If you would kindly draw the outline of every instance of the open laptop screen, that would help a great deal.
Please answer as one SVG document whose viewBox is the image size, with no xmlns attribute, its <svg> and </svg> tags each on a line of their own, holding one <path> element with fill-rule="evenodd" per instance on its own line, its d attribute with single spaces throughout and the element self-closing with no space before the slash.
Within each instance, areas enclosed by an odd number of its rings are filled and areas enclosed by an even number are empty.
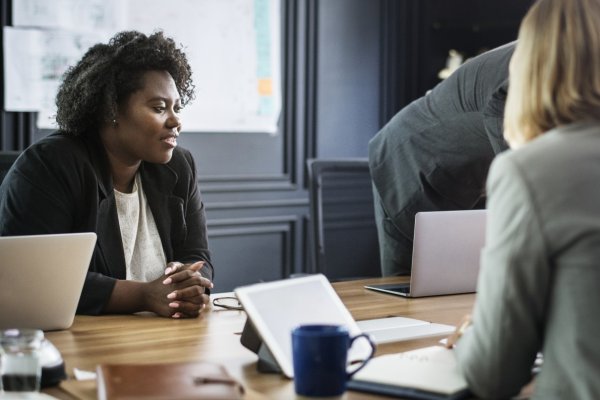
<svg viewBox="0 0 600 400">
<path fill-rule="evenodd" d="M 458 211 L 446 211 L 424 212 L 417 213 L 415 217 L 415 225 L 410 290 L 404 285 L 373 285 L 366 288 L 398 295 L 412 297 L 417 297 L 475 292 L 477 283 L 481 251 L 485 242 L 485 232 L 486 210 L 462 210 Z"/>
<path fill-rule="evenodd" d="M 31 328 L 47 330 L 66 329 L 72 324 L 96 241 L 96 233 L 72 233 L 70 234 L 59 234 L 0 237 L 0 321 L 0 328 Z"/>
</svg>

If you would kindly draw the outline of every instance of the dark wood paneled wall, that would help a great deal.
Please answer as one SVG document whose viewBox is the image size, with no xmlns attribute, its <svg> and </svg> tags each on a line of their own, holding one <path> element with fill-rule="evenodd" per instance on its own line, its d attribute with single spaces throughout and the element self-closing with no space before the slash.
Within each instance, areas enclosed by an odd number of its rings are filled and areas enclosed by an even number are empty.
<svg viewBox="0 0 600 400">
<path fill-rule="evenodd" d="M 277 135 L 234 132 L 226 133 L 184 132 L 179 143 L 193 152 L 199 171 L 199 182 L 207 212 L 210 244 L 216 268 L 215 283 L 219 291 L 230 290 L 239 285 L 282 278 L 292 273 L 310 271 L 308 203 L 305 162 L 308 158 L 366 157 L 368 140 L 403 106 L 422 94 L 437 82 L 433 72 L 443 68 L 448 49 L 459 41 L 470 47 L 493 46 L 516 38 L 516 27 L 527 6 L 518 0 L 494 0 L 485 8 L 473 0 L 282 0 L 283 108 Z M 21 150 L 50 132 L 35 129 L 34 113 L 14 113 L 1 111 L 0 116 L 0 150 Z M 2 26 L 10 25 L 11 0 L 1 0 Z M 457 10 L 478 9 L 478 13 L 461 16 Z M 494 26 L 494 12 L 502 18 Z"/>
</svg>

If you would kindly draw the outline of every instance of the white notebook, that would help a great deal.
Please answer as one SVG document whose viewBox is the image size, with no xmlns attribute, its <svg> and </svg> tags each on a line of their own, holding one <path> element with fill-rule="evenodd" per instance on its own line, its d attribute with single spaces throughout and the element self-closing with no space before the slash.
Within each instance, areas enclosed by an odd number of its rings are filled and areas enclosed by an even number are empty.
<svg viewBox="0 0 600 400">
<path fill-rule="evenodd" d="M 458 368 L 453 351 L 441 346 L 433 346 L 406 352 L 379 356 L 372 359 L 363 369 L 356 373 L 348 385 L 349 389 L 416 399 L 460 399 L 469 396 L 467 383 Z"/>
<path fill-rule="evenodd" d="M 428 337 L 446 335 L 453 333 L 456 327 L 449 325 L 439 324 L 421 320 L 403 317 L 390 317 L 359 321 L 357 323 L 362 332 L 369 333 L 376 344 L 380 344 Z"/>
</svg>

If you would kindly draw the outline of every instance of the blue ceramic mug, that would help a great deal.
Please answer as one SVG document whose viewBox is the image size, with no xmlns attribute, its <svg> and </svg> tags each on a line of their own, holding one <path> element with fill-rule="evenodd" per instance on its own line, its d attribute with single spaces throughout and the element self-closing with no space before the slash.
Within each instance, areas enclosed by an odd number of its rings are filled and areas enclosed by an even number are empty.
<svg viewBox="0 0 600 400">
<path fill-rule="evenodd" d="M 295 391 L 298 395 L 309 396 L 338 396 L 345 392 L 348 379 L 355 373 L 366 365 L 367 361 L 372 357 L 375 351 L 375 345 L 366 333 L 361 334 L 351 337 L 346 327 L 339 325 L 301 325 L 292 330 L 292 343 Z M 347 371 L 348 351 L 359 337 L 367 340 L 371 348 L 371 352 L 358 368 L 350 372 Z"/>
</svg>

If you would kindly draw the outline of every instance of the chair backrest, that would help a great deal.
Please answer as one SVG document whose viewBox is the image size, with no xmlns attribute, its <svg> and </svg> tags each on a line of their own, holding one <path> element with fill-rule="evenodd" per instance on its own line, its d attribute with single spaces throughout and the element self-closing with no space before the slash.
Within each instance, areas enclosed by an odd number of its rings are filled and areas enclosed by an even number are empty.
<svg viewBox="0 0 600 400">
<path fill-rule="evenodd" d="M 307 159 L 309 183 L 310 213 L 312 227 L 310 240 L 313 265 L 313 270 L 308 272 L 324 273 L 330 280 L 340 280 L 353 278 L 381 276 L 377 233 L 374 212 L 372 187 L 367 158 L 359 159 Z"/>
<path fill-rule="evenodd" d="M 12 165 L 16 159 L 17 159 L 21 152 L 19 151 L 0 151 L 0 184 L 1 184 L 5 176 Z"/>
</svg>

